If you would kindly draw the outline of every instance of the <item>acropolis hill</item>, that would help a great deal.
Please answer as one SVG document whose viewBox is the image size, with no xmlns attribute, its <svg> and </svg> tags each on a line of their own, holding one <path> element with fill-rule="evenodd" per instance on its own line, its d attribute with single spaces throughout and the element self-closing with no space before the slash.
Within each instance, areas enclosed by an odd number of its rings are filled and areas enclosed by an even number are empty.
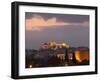
<svg viewBox="0 0 100 81">
<path fill-rule="evenodd" d="M 39 47 L 42 49 L 51 49 L 55 50 L 59 48 L 67 48 L 71 47 L 67 44 L 63 42 L 62 43 L 58 43 L 54 41 L 47 43 L 41 43 L 43 44 Z"/>
</svg>

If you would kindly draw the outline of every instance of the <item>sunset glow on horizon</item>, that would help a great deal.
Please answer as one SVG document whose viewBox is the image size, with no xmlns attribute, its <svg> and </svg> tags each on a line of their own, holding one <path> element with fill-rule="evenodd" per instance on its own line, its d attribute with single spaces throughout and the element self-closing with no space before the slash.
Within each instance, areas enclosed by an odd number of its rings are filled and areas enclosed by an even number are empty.
<svg viewBox="0 0 100 81">
<path fill-rule="evenodd" d="M 75 47 L 84 46 L 89 47 L 89 21 L 90 23 L 89 19 L 89 15 L 67 14 L 60 14 L 46 13 L 26 12 L 25 15 L 25 45 L 27 49 L 38 49 L 42 41 L 43 42 L 49 42 L 53 40 L 53 41 L 58 42 L 63 42 L 67 43 L 68 42 L 71 46 Z"/>
<path fill-rule="evenodd" d="M 66 22 L 68 21 L 64 22 L 66 21 L 61 21 L 61 20 L 55 17 L 47 18 L 49 19 L 44 19 L 42 16 L 34 14 L 31 18 L 25 20 L 25 27 L 27 31 L 41 31 L 42 29 L 49 28 L 53 28 L 59 26 L 83 26 L 81 27 L 89 26 L 89 22 L 88 21 L 78 22 Z M 66 18 L 66 20 L 67 20 L 67 19 Z"/>
</svg>

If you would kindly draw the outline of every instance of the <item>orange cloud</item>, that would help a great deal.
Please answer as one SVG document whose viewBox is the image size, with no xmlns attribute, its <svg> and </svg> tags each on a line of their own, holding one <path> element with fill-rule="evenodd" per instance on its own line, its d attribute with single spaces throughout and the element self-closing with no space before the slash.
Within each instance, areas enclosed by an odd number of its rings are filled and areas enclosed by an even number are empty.
<svg viewBox="0 0 100 81">
<path fill-rule="evenodd" d="M 35 30 L 39 31 L 45 28 L 50 27 L 62 26 L 67 25 L 84 25 L 82 26 L 89 24 L 87 22 L 79 23 L 72 23 L 60 21 L 58 21 L 56 17 L 53 17 L 46 20 L 41 16 L 37 15 L 34 15 L 32 18 L 28 19 L 25 20 L 25 24 L 26 30 L 31 30 L 29 31 Z"/>
<path fill-rule="evenodd" d="M 61 25 L 67 25 L 69 24 L 64 22 L 58 21 L 57 20 L 55 17 L 52 17 L 52 18 L 45 20 L 43 17 L 36 15 L 34 16 L 30 19 L 26 19 L 25 22 L 26 30 L 40 30 L 44 28 L 49 27 Z"/>
</svg>

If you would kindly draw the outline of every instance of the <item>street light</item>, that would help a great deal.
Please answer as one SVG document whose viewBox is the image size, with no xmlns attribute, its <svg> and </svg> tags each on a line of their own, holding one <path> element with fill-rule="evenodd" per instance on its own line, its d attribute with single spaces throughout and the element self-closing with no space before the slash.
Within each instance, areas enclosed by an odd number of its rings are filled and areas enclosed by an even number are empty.
<svg viewBox="0 0 100 81">
<path fill-rule="evenodd" d="M 30 63 L 29 68 L 32 68 L 32 65 Z"/>
</svg>

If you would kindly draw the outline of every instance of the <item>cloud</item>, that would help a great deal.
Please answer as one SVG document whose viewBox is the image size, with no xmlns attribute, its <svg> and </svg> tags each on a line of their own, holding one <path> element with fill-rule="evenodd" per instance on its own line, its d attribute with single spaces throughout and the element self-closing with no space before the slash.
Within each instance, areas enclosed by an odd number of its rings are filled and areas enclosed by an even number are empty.
<svg viewBox="0 0 100 81">
<path fill-rule="evenodd" d="M 76 26 L 85 27 L 89 27 L 89 21 L 83 21 L 85 22 L 75 23 L 70 23 L 71 26 Z"/>
<path fill-rule="evenodd" d="M 74 23 L 70 22 L 58 21 L 60 20 L 55 17 L 49 18 L 47 20 L 43 18 L 43 17 L 38 15 L 34 15 L 32 18 L 28 19 L 25 20 L 25 24 L 26 30 L 33 31 L 33 30 L 40 31 L 43 29 L 47 28 L 48 26 L 48 28 L 60 26 L 66 26 L 70 25 L 83 26 L 88 26 L 89 24 L 90 23 L 86 21 L 84 22 L 78 23 Z"/>
</svg>

